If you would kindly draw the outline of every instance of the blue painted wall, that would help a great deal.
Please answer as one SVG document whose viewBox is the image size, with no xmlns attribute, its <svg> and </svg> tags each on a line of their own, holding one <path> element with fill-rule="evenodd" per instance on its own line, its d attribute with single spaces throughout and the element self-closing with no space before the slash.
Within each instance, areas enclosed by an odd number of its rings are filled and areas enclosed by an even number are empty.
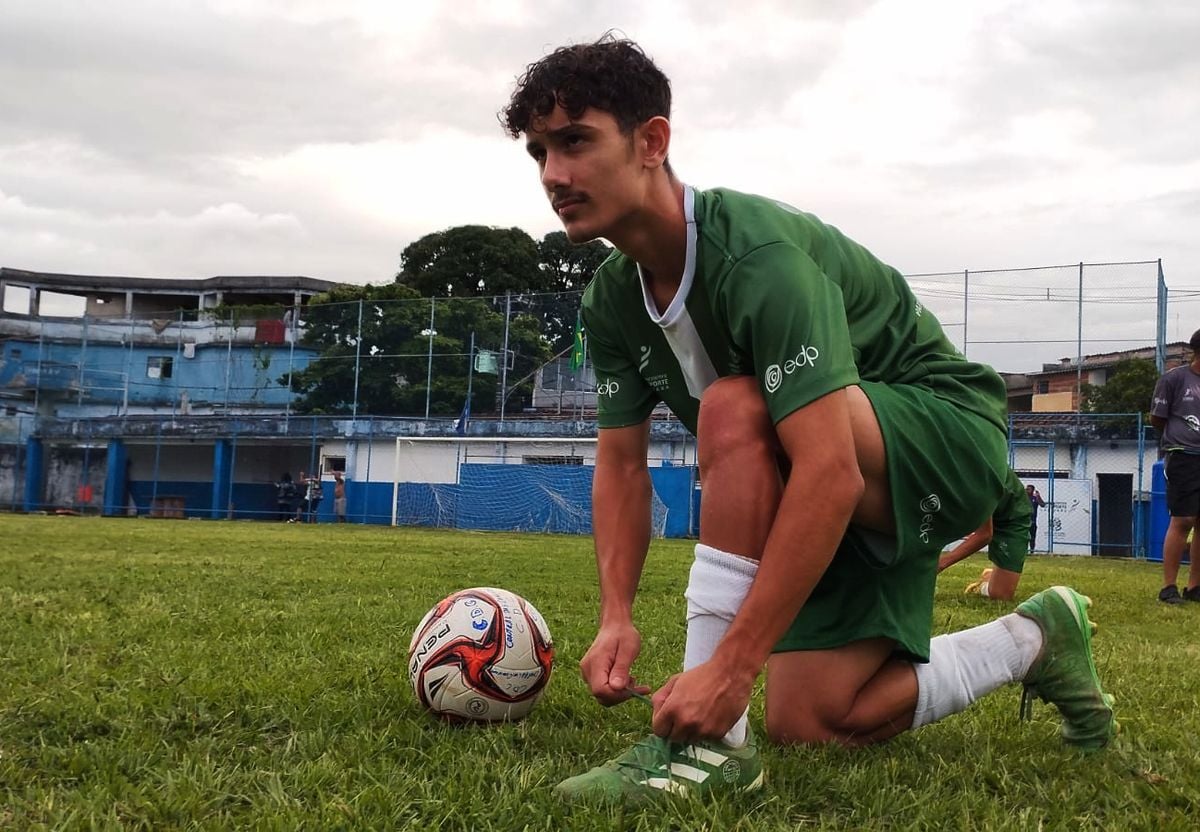
<svg viewBox="0 0 1200 832">
<path fill-rule="evenodd" d="M 594 469 L 590 466 L 466 464 L 461 467 L 461 484 L 400 483 L 398 505 L 401 524 L 480 530 L 508 530 L 516 528 L 557 533 L 592 534 L 591 486 Z M 650 469 L 654 491 L 667 508 L 666 537 L 685 537 L 696 533 L 698 505 L 689 513 L 689 502 L 693 500 L 693 468 L 682 466 Z M 140 516 L 150 514 L 154 496 L 183 498 L 185 517 L 226 517 L 224 506 L 213 512 L 214 489 L 212 481 L 159 482 L 156 491 L 152 481 L 130 481 L 127 486 Z M 391 523 L 393 486 L 390 482 L 347 482 L 348 522 L 386 525 Z M 236 483 L 232 484 L 233 519 L 279 520 L 274 485 L 259 483 Z M 333 522 L 332 482 L 324 482 L 324 496 L 316 512 L 317 523 Z"/>
<path fill-rule="evenodd" d="M 460 467 L 460 484 L 400 483 L 398 499 L 398 516 L 402 524 L 440 526 L 463 529 L 494 530 L 520 529 L 560 533 L 590 534 L 592 530 L 591 499 L 593 466 L 467 464 Z M 688 512 L 693 498 L 693 469 L 685 466 L 650 468 L 652 487 L 667 508 L 666 537 L 684 537 L 695 533 L 697 511 Z M 389 485 L 385 499 L 391 501 Z M 389 502 L 384 504 L 390 520 Z"/>
<path fill-rule="evenodd" d="M 231 352 L 225 344 L 197 345 L 194 358 L 185 358 L 174 342 L 154 347 L 139 345 L 129 347 L 112 344 L 63 344 L 32 341 L 6 341 L 3 347 L 3 360 L 0 364 L 0 387 L 66 391 L 75 389 L 80 377 L 80 362 L 88 402 L 121 403 L 125 394 L 124 374 L 129 374 L 128 401 L 132 404 L 158 404 L 178 401 L 184 391 L 192 403 L 228 401 L 240 405 L 285 406 L 289 399 L 289 390 L 276 382 L 290 367 L 299 372 L 317 355 L 314 350 L 297 346 L 293 356 L 288 345 L 234 346 Z M 153 358 L 171 358 L 171 378 L 148 378 L 148 361 Z"/>
</svg>

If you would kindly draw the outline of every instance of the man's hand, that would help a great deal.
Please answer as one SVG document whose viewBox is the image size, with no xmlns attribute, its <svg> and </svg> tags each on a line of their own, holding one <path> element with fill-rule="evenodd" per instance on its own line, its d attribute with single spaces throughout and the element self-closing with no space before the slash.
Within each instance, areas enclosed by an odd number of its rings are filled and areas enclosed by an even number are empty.
<svg viewBox="0 0 1200 832">
<path fill-rule="evenodd" d="M 601 628 L 591 646 L 580 663 L 580 671 L 592 694 L 602 705 L 609 706 L 622 702 L 631 697 L 631 691 L 643 694 L 651 692 L 649 687 L 636 685 L 636 680 L 630 674 L 631 665 L 640 653 L 640 634 L 632 623 L 617 625 L 608 625 Z"/>
<path fill-rule="evenodd" d="M 653 695 L 654 715 L 652 725 L 653 732 L 659 736 L 678 742 L 689 742 L 699 739 L 716 739 L 722 737 L 745 711 L 750 700 L 755 674 L 732 672 L 715 660 L 711 660 L 681 674 L 672 677 Z"/>
</svg>

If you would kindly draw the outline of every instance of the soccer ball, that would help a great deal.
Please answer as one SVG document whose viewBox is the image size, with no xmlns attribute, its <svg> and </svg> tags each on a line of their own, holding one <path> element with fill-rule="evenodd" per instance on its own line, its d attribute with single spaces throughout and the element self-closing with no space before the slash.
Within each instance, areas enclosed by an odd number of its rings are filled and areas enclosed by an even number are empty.
<svg viewBox="0 0 1200 832">
<path fill-rule="evenodd" d="M 541 696 L 550 678 L 554 652 L 551 636 L 543 617 L 529 602 L 514 593 L 498 588 L 479 587 L 458 591 L 441 600 L 423 617 L 412 637 L 408 655 L 409 676 L 417 698 L 431 713 L 453 722 L 517 720 L 525 716 Z"/>
</svg>

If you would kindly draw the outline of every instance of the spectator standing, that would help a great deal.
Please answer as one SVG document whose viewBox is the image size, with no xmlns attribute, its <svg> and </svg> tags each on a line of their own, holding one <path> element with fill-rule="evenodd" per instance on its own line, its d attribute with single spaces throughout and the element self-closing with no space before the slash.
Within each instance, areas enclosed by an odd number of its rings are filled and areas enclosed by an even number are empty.
<svg viewBox="0 0 1200 832">
<path fill-rule="evenodd" d="M 297 493 L 296 486 L 289 472 L 284 472 L 275 486 L 277 490 L 277 517 L 280 522 L 288 521 L 294 516 Z"/>
<path fill-rule="evenodd" d="M 345 481 L 342 472 L 338 471 L 333 471 L 334 483 L 334 489 L 333 493 L 334 501 L 333 505 L 334 509 L 335 522 L 340 523 L 346 523 L 346 490 Z"/>
<path fill-rule="evenodd" d="M 1038 514 L 1038 510 L 1046 505 L 1041 495 L 1033 485 L 1026 484 L 1025 488 L 1030 504 L 1029 551 L 1031 552 L 1035 549 Z"/>
<path fill-rule="evenodd" d="M 1164 585 L 1158 596 L 1163 603 L 1178 604 L 1186 600 L 1200 602 L 1200 574 L 1195 567 L 1200 550 L 1194 536 L 1190 548 L 1190 565 L 1188 586 L 1181 595 L 1176 584 L 1184 550 L 1188 545 L 1188 537 L 1200 512 L 1200 329 L 1191 336 L 1189 343 L 1193 353 L 1190 363 L 1170 370 L 1160 377 L 1155 387 L 1150 414 L 1151 423 L 1160 434 L 1160 447 L 1165 456 L 1164 471 L 1166 477 L 1167 503 L 1170 520 L 1163 542 L 1163 569 Z"/>
<path fill-rule="evenodd" d="M 305 508 L 306 522 L 315 523 L 318 509 L 323 497 L 323 491 L 319 473 L 310 477 L 305 481 L 306 509 Z"/>
</svg>

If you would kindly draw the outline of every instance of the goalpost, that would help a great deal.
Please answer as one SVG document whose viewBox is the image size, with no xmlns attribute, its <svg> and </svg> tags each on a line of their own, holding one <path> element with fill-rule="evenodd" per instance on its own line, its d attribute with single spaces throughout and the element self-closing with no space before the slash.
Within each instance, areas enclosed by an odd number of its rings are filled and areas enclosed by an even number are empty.
<svg viewBox="0 0 1200 832">
<path fill-rule="evenodd" d="M 392 502 L 392 526 L 405 525 L 483 530 L 591 534 L 591 484 L 595 461 L 596 438 L 397 437 L 395 444 Z M 651 531 L 657 538 L 665 535 L 667 506 L 652 490 Z"/>
</svg>

